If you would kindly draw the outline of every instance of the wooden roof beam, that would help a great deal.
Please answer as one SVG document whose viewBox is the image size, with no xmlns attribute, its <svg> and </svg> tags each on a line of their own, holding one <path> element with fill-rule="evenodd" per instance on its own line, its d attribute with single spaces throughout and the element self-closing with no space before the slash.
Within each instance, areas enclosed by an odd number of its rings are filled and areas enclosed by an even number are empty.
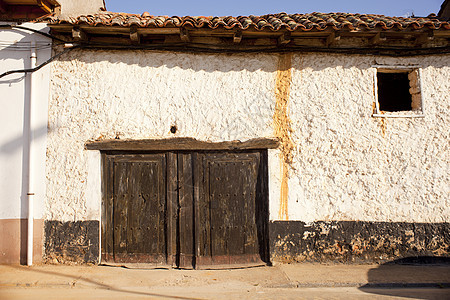
<svg viewBox="0 0 450 300">
<path fill-rule="evenodd" d="M 369 39 L 369 44 L 372 45 L 376 45 L 381 43 L 385 41 L 386 41 L 386 37 L 384 32 L 378 32 L 376 35 Z"/>
<path fill-rule="evenodd" d="M 278 44 L 283 45 L 285 45 L 291 42 L 291 33 L 288 31 L 282 34 L 282 35 L 278 37 Z"/>
<path fill-rule="evenodd" d="M 233 38 L 233 43 L 235 44 L 239 44 L 242 40 L 242 31 L 240 30 L 238 30 L 234 33 Z"/>
<path fill-rule="evenodd" d="M 133 44 L 140 44 L 141 40 L 141 34 L 139 33 L 137 25 L 132 25 L 130 28 L 130 38 Z"/>
<path fill-rule="evenodd" d="M 41 9 L 47 13 L 52 13 L 53 11 L 52 7 L 48 5 L 47 1 L 41 0 L 37 0 L 37 4 Z"/>
<path fill-rule="evenodd" d="M 72 30 L 72 38 L 76 41 L 87 41 L 87 35 L 83 30 L 78 27 L 73 27 Z"/>
<path fill-rule="evenodd" d="M 189 32 L 186 28 L 182 27 L 180 29 L 180 37 L 182 41 L 186 43 L 190 41 L 190 37 Z"/>
<path fill-rule="evenodd" d="M 338 41 L 340 40 L 340 33 L 338 32 L 333 31 L 331 34 L 329 34 L 326 40 L 326 47 L 328 47 L 332 45 Z"/>
<path fill-rule="evenodd" d="M 429 31 L 424 33 L 420 35 L 416 38 L 416 45 L 420 46 L 423 45 L 427 44 L 432 41 L 434 40 L 434 32 L 433 30 L 429 30 Z"/>
</svg>

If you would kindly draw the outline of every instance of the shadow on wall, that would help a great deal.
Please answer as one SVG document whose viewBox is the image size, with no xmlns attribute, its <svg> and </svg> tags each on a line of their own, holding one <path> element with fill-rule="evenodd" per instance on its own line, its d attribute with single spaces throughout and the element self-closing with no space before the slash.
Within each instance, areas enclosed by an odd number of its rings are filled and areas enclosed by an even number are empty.
<svg viewBox="0 0 450 300">
<path fill-rule="evenodd" d="M 21 179 L 20 213 L 20 218 L 24 219 L 28 212 L 28 199 L 27 195 L 28 191 L 28 171 L 30 163 L 29 157 L 30 149 L 29 145 L 25 139 L 26 134 L 24 128 L 24 134 L 2 144 L 0 144 L 0 154 L 4 154 L 8 157 L 12 157 L 17 151 L 22 152 L 22 168 L 20 173 Z M 26 264 L 27 250 L 27 223 L 21 220 L 20 225 L 20 232 L 16 233 L 20 236 L 20 264 Z M 47 133 L 47 126 L 42 126 L 32 131 L 32 136 L 34 140 L 38 140 L 44 137 Z M 8 176 L 9 180 L 18 180 L 13 176 Z M 13 170 L 6 170 L 10 175 L 13 174 Z M 14 170 L 14 172 L 19 172 L 18 170 Z"/>
<path fill-rule="evenodd" d="M 372 294 L 396 297 L 400 297 L 420 299 L 435 299 L 436 296 L 431 296 L 430 290 L 439 289 L 444 289 L 448 291 L 447 295 L 450 295 L 450 257 L 428 256 L 419 256 L 415 257 L 407 257 L 382 264 L 368 271 L 368 283 L 359 288 L 361 291 Z"/>
<path fill-rule="evenodd" d="M 107 62 L 113 65 L 120 64 L 135 65 L 141 67 L 155 68 L 164 67 L 171 69 L 177 68 L 182 70 L 186 70 L 210 72 L 237 72 L 245 70 L 252 72 L 260 70 L 266 72 L 276 72 L 277 68 L 279 53 L 202 53 L 144 50 L 106 50 L 84 49 L 75 49 L 57 59 L 60 61 L 77 61 L 89 64 L 101 62 Z M 297 69 L 304 69 L 309 68 L 315 71 L 320 71 L 326 69 L 340 68 L 347 69 L 355 67 L 361 70 L 369 69 L 373 64 L 393 64 L 401 62 L 415 65 L 419 65 L 424 68 L 429 66 L 442 67 L 446 66 L 444 60 L 441 66 L 436 65 L 436 61 L 423 59 L 422 57 L 394 58 L 395 59 L 369 55 L 355 55 L 324 53 L 305 53 L 293 58 L 293 67 Z M 106 66 L 112 70 L 113 66 Z"/>
<path fill-rule="evenodd" d="M 88 64 L 103 62 L 107 62 L 112 65 L 102 65 L 106 68 L 111 68 L 111 72 L 113 72 L 114 65 L 120 64 L 133 65 L 143 68 L 155 68 L 164 67 L 170 69 L 175 69 L 210 72 L 219 72 L 223 73 L 232 72 L 237 72 L 245 70 L 252 72 L 260 70 L 266 72 L 277 72 L 278 55 L 274 54 L 268 54 L 254 53 L 246 54 L 188 53 L 167 51 L 131 50 L 103 50 L 81 49 L 75 49 L 60 57 L 58 61 L 68 62 L 73 61 L 79 61 Z"/>
<path fill-rule="evenodd" d="M 9 75 L 0 79 L 0 86 L 4 97 L 0 98 L 0 104 L 4 109 L 3 113 L 9 117 L 1 120 L 4 132 L 17 132 L 17 136 L 12 136 L 9 140 L 6 138 L 2 138 L 0 144 L 0 159 L 7 164 L 1 166 L 4 168 L 0 171 L 5 179 L 2 186 L 7 188 L 1 191 L 3 196 L 2 205 L 8 201 L 20 203 L 20 205 L 10 205 L 14 209 L 4 212 L 8 217 L 20 219 L 20 230 L 14 234 L 18 237 L 19 245 L 19 262 L 26 265 L 27 249 L 27 224 L 26 220 L 28 212 L 28 200 L 27 193 L 36 191 L 28 191 L 29 179 L 28 173 L 30 168 L 30 149 L 29 138 L 34 142 L 44 139 L 47 133 L 47 123 L 40 126 L 34 126 L 30 124 L 31 112 L 31 86 L 30 77 L 23 73 L 18 73 Z M 21 31 L 13 30 L 14 33 L 19 33 L 23 36 L 11 45 L 0 49 L 1 58 L 7 58 L 15 62 L 10 65 L 16 65 L 10 69 L 5 69 L 9 64 L 2 65 L 0 73 L 17 69 L 30 68 L 29 62 L 30 50 L 31 45 L 25 40 L 33 38 L 33 34 Z M 36 50 L 40 51 L 51 48 L 51 39 L 47 42 L 38 42 Z M 41 61 L 44 56 L 39 55 Z M 34 127 L 30 135 L 30 128 Z"/>
<path fill-rule="evenodd" d="M 6 154 L 10 154 L 15 152 L 21 149 L 24 145 L 24 138 L 23 136 L 19 136 L 7 142 L 2 144 L 0 144 L 0 152 L 2 152 Z M 35 129 L 32 133 L 33 139 L 37 140 L 43 137 L 47 134 L 47 126 L 40 126 L 39 128 Z"/>
<path fill-rule="evenodd" d="M 0 85 L 3 84 L 11 86 L 12 84 L 19 83 L 22 81 L 24 81 L 26 79 L 26 75 L 25 75 L 11 79 L 5 80 L 0 80 Z"/>
</svg>

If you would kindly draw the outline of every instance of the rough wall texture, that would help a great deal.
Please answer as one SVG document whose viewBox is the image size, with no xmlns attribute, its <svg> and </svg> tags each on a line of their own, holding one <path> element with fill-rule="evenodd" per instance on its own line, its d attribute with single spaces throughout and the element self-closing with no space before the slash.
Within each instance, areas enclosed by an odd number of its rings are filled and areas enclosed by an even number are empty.
<svg viewBox="0 0 450 300">
<path fill-rule="evenodd" d="M 450 214 L 449 183 L 450 164 L 449 160 L 450 88 L 450 55 L 409 58 L 381 58 L 372 56 L 316 54 L 295 54 L 292 59 L 292 73 L 287 114 L 290 119 L 291 135 L 294 147 L 289 168 L 287 216 L 289 220 L 312 221 L 348 220 L 394 222 L 448 222 Z M 208 141 L 245 140 L 250 138 L 275 136 L 274 119 L 276 96 L 275 89 L 279 56 L 275 54 L 227 55 L 185 54 L 132 51 L 97 51 L 75 50 L 52 64 L 52 95 L 49 106 L 49 137 L 47 155 L 47 219 L 72 221 L 89 219 L 91 215 L 99 212 L 89 212 L 86 196 L 88 172 L 88 155 L 83 146 L 87 140 L 106 138 L 157 138 L 175 136 L 169 131 L 172 124 L 178 127 L 177 136 L 186 136 Z M 371 67 L 375 64 L 422 64 L 422 76 L 425 119 L 381 119 L 372 117 L 374 102 L 373 76 L 375 69 Z M 281 183 L 282 172 L 279 161 L 269 161 L 270 179 Z M 273 206 L 280 200 L 271 196 L 271 219 L 277 219 L 280 206 Z"/>
<path fill-rule="evenodd" d="M 97 213 L 89 211 L 86 201 L 88 158 L 84 145 L 87 140 L 103 138 L 156 138 L 178 136 L 186 136 L 208 141 L 245 140 L 251 138 L 271 136 L 273 131 L 271 127 L 274 103 L 273 88 L 278 57 L 267 55 L 198 55 L 134 51 L 130 52 L 112 51 L 75 51 L 53 64 L 52 97 L 49 107 L 49 139 L 47 157 L 48 204 L 47 209 L 49 219 L 71 221 L 88 219 Z M 175 135 L 169 132 L 172 125 L 176 125 L 178 129 Z"/>
<path fill-rule="evenodd" d="M 395 222 L 371 222 L 349 221 L 315 222 L 307 223 L 299 221 L 274 221 L 269 224 L 271 257 L 272 261 L 287 262 L 301 262 L 305 261 L 324 262 L 330 261 L 350 263 L 373 262 L 382 262 L 404 257 L 415 257 L 419 256 L 434 257 L 448 256 L 450 249 L 450 232 L 448 223 L 417 223 Z"/>
<path fill-rule="evenodd" d="M 432 56 L 408 58 L 391 58 L 367 56 L 318 55 L 298 55 L 294 57 L 290 107 L 294 142 L 296 146 L 289 185 L 289 220 L 315 221 L 348 220 L 410 222 L 448 222 L 450 215 L 449 180 L 450 163 L 449 159 L 450 87 L 450 56 Z M 418 64 L 422 66 L 422 94 L 426 118 L 407 118 L 383 119 L 371 117 L 374 100 L 373 75 L 375 71 L 373 64 L 402 65 Z"/>
<path fill-rule="evenodd" d="M 98 263 L 99 259 L 99 221 L 82 221 L 72 222 L 50 221 L 45 221 L 45 247 L 44 259 L 46 262 L 53 263 Z"/>
</svg>

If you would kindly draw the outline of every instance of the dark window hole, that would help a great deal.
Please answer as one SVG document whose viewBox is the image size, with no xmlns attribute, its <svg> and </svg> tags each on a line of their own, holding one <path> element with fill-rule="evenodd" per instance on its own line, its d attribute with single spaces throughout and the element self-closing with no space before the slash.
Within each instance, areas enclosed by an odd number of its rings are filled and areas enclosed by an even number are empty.
<svg viewBox="0 0 450 300">
<path fill-rule="evenodd" d="M 385 73 L 377 72 L 378 92 L 378 97 L 379 107 L 381 111 L 388 111 L 392 112 L 397 111 L 405 111 L 412 110 L 412 98 L 410 92 L 409 93 L 410 85 L 409 80 L 407 72 L 397 73 Z"/>
</svg>

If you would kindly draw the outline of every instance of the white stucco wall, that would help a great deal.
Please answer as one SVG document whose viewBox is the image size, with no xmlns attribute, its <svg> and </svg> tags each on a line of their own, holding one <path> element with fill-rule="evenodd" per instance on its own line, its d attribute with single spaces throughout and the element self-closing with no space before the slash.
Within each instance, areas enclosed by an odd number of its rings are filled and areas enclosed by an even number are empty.
<svg viewBox="0 0 450 300">
<path fill-rule="evenodd" d="M 82 220 L 88 218 L 97 218 L 99 214 L 90 203 L 99 199 L 87 200 L 88 152 L 84 148 L 85 141 L 100 138 L 113 138 L 118 134 L 122 138 L 154 138 L 180 136 L 188 136 L 210 141 L 239 140 L 272 135 L 271 123 L 273 111 L 273 80 L 278 58 L 270 55 L 194 55 L 146 52 L 82 51 L 76 50 L 53 64 L 52 99 L 49 108 L 50 141 L 47 149 L 48 218 L 59 220 Z M 170 133 L 171 124 L 179 127 L 176 136 Z"/>
<path fill-rule="evenodd" d="M 449 180 L 450 166 L 449 136 L 450 114 L 450 56 L 431 56 L 411 58 L 391 58 L 366 56 L 314 55 L 303 56 L 297 55 L 293 62 L 294 71 L 290 106 L 294 140 L 296 147 L 292 176 L 290 180 L 289 209 L 291 218 L 305 221 L 322 220 L 362 220 L 385 221 L 448 222 L 450 218 Z M 373 87 L 373 75 L 376 70 L 370 67 L 375 64 L 398 65 L 422 65 L 422 94 L 426 118 L 413 118 L 381 119 L 371 117 L 374 100 Z"/>
<path fill-rule="evenodd" d="M 446 55 L 394 59 L 370 56 L 317 54 L 299 54 L 293 56 L 292 82 L 289 103 L 289 115 L 293 131 L 292 138 L 295 144 L 294 157 L 289 179 L 288 219 L 305 221 L 324 220 L 344 220 L 434 222 L 449 221 L 449 147 L 448 130 L 449 124 L 450 56 Z M 100 188 L 91 184 L 100 181 L 99 155 L 83 149 L 85 141 L 101 138 L 154 138 L 185 136 L 209 141 L 242 140 L 261 137 L 274 137 L 273 118 L 275 106 L 275 89 L 278 55 L 274 54 L 190 54 L 135 51 L 109 51 L 75 50 L 52 64 L 52 95 L 49 107 L 49 139 L 47 153 L 47 219 L 70 221 L 100 218 Z M 419 64 L 423 66 L 423 93 L 426 117 L 422 119 L 391 119 L 383 121 L 372 117 L 374 99 L 372 66 L 376 64 Z M 278 150 L 269 150 L 270 217 L 277 220 L 279 208 L 280 166 Z M 170 125 L 178 125 L 177 135 L 169 133 Z"/>
<path fill-rule="evenodd" d="M 0 219 L 14 219 L 27 217 L 27 204 L 26 193 L 27 179 L 25 167 L 28 157 L 24 151 L 27 147 L 24 137 L 24 119 L 25 113 L 24 108 L 30 96 L 30 77 L 20 73 L 6 76 L 0 79 L 0 191 Z M 42 218 L 44 213 L 45 179 L 46 138 L 47 130 L 47 109 L 49 94 L 50 67 L 46 66 L 33 74 L 34 78 L 35 101 L 33 108 L 31 125 L 34 137 L 34 152 L 32 156 L 34 162 L 35 194 L 35 218 Z M 37 47 L 37 65 L 50 58 L 51 50 L 51 40 L 46 37 L 23 30 L 15 29 L 8 30 L 2 29 L 0 33 L 0 74 L 12 70 L 30 68 L 30 53 L 31 41 L 35 40 Z M 48 32 L 45 24 L 21 24 L 25 26 L 37 30 Z"/>
</svg>

